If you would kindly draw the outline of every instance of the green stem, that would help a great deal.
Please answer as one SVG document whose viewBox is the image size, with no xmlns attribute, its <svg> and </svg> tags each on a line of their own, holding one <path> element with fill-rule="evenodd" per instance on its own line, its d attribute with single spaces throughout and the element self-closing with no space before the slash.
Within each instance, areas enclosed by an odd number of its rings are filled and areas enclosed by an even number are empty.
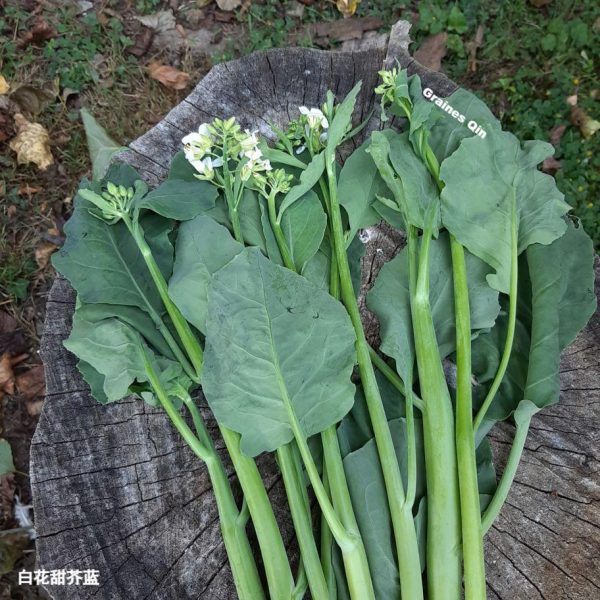
<svg viewBox="0 0 600 600">
<path fill-rule="evenodd" d="M 302 600 L 306 594 L 308 587 L 308 581 L 305 567 L 302 558 L 300 558 L 296 577 L 296 581 L 293 591 L 292 589 L 291 600 Z"/>
<path fill-rule="evenodd" d="M 497 371 L 491 386 L 482 405 L 477 414 L 474 423 L 474 431 L 477 432 L 491 405 L 500 386 L 506 372 L 509 363 L 513 345 L 515 332 L 517 311 L 518 269 L 518 238 L 516 218 L 514 216 L 512 220 L 511 237 L 511 270 L 509 296 L 509 310 L 507 334 L 501 360 Z"/>
<path fill-rule="evenodd" d="M 330 596 L 328 600 L 337 600 L 337 586 L 333 564 L 333 536 L 325 518 L 321 512 L 320 535 L 320 545 L 321 561 Z M 324 463 L 323 468 L 323 482 L 326 492 L 330 493 L 329 479 L 327 473 L 326 465 Z"/>
<path fill-rule="evenodd" d="M 456 411 L 456 447 L 458 468 L 463 546 L 464 576 L 465 600 L 485 600 L 486 594 L 485 569 L 477 471 L 473 422 L 471 372 L 471 330 L 467 272 L 463 247 L 452 235 L 450 239 L 453 269 L 455 310 L 456 316 L 456 356 L 457 360 Z"/>
<path fill-rule="evenodd" d="M 507 498 L 518 468 L 530 426 L 531 418 L 517 423 L 515 434 L 507 462 L 493 497 L 482 517 L 482 532 L 484 536 L 491 527 L 499 514 Z"/>
<path fill-rule="evenodd" d="M 311 515 L 306 503 L 304 494 L 305 487 L 301 480 L 297 471 L 291 444 L 287 444 L 277 449 L 277 460 L 282 474 L 302 561 L 313 600 L 328 600 L 329 594 L 313 532 Z"/>
<path fill-rule="evenodd" d="M 405 397 L 406 395 L 406 388 L 402 380 L 399 376 L 375 350 L 371 347 L 369 347 L 369 352 L 372 363 L 401 394 Z M 419 397 L 413 392 L 412 395 L 413 404 L 421 413 L 424 409 L 424 404 L 421 398 Z"/>
<path fill-rule="evenodd" d="M 259 471 L 254 460 L 244 455 L 240 448 L 240 438 L 239 434 L 220 425 L 220 430 L 230 456 L 248 506 L 262 556 L 271 600 L 289 600 L 294 586 L 294 578 L 288 560 L 284 543 Z"/>
<path fill-rule="evenodd" d="M 277 219 L 277 213 L 275 200 L 276 200 L 274 193 L 270 193 L 267 197 L 269 218 L 272 230 L 276 239 L 277 244 L 285 266 L 292 271 L 296 271 L 295 265 L 292 259 L 290 251 L 281 226 Z"/>
<path fill-rule="evenodd" d="M 135 241 L 142 255 L 167 312 L 187 353 L 195 372 L 194 381 L 199 382 L 203 361 L 203 351 L 190 326 L 168 295 L 168 286 L 162 273 L 154 258 L 151 250 L 145 239 L 143 230 L 138 222 L 133 223 L 129 217 L 124 215 L 123 219 Z"/>
<path fill-rule="evenodd" d="M 424 402 L 423 425 L 428 505 L 427 536 L 427 566 L 428 590 L 430 600 L 453 600 L 461 597 L 461 538 L 459 498 L 453 416 L 453 410 L 438 348 L 429 299 L 429 251 L 432 234 L 430 225 L 424 233 L 420 252 L 416 291 L 411 300 L 411 309 L 417 361 L 422 397 Z M 417 243 L 416 230 L 412 225 L 409 229 L 408 244 L 414 247 Z"/>
<path fill-rule="evenodd" d="M 144 352 L 144 362 L 149 381 L 160 402 L 171 421 L 193 452 L 206 464 L 211 482 L 219 516 L 221 530 L 236 588 L 240 600 L 264 600 L 265 596 L 252 550 L 246 533 L 245 526 L 240 523 L 238 509 L 226 473 L 207 432 L 201 417 L 191 399 L 183 400 L 191 413 L 198 434 L 205 442 L 204 444 L 192 432 L 169 398 L 146 352 Z"/>
<path fill-rule="evenodd" d="M 307 473 L 323 515 L 342 553 L 350 596 L 354 600 L 375 600 L 372 583 L 365 551 L 360 535 L 347 530 L 338 515 L 319 476 L 318 471 L 293 411 L 289 410 L 292 429 Z"/>
<path fill-rule="evenodd" d="M 405 496 L 399 465 L 387 419 L 370 357 L 370 349 L 363 330 L 359 309 L 353 287 L 346 251 L 341 212 L 337 192 L 337 185 L 335 169 L 335 153 L 328 152 L 325 158 L 329 190 L 330 218 L 333 252 L 336 257 L 340 277 L 341 295 L 355 330 L 357 339 L 356 346 L 359 369 L 385 483 L 398 557 L 402 596 L 416 600 L 423 598 L 423 591 L 417 539 L 412 513 L 404 510 Z"/>
</svg>

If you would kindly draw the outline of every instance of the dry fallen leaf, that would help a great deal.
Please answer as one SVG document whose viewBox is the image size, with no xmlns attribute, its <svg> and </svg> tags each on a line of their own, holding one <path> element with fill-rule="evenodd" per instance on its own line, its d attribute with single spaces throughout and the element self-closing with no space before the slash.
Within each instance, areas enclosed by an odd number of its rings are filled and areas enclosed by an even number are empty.
<svg viewBox="0 0 600 600">
<path fill-rule="evenodd" d="M 176 24 L 176 19 L 171 9 L 162 11 L 153 14 L 140 16 L 135 16 L 134 18 L 145 26 L 157 32 L 164 32 L 175 28 Z"/>
<path fill-rule="evenodd" d="M 49 261 L 50 256 L 56 251 L 58 247 L 54 244 L 50 242 L 46 241 L 41 241 L 38 245 L 35 250 L 35 259 L 37 264 L 40 269 L 42 269 L 46 267 Z"/>
<path fill-rule="evenodd" d="M 553 128 L 550 132 L 549 138 L 550 142 L 553 146 L 557 146 L 566 130 L 567 126 L 563 124 L 564 125 L 559 125 Z"/>
<path fill-rule="evenodd" d="M 182 90 L 186 88 L 190 79 L 190 75 L 171 66 L 161 64 L 155 61 L 151 61 L 148 66 L 150 77 L 158 81 L 165 86 L 171 89 Z"/>
<path fill-rule="evenodd" d="M 222 10 L 227 11 L 231 11 L 240 6 L 243 0 L 216 0 L 218 7 Z"/>
<path fill-rule="evenodd" d="M 554 174 L 557 170 L 561 168 L 561 162 L 553 157 L 548 157 L 543 161 L 542 166 L 542 171 L 549 174 Z"/>
<path fill-rule="evenodd" d="M 26 183 L 22 183 L 18 188 L 17 193 L 20 196 L 30 196 L 34 194 L 38 193 L 44 189 L 38 186 L 32 186 Z"/>
<path fill-rule="evenodd" d="M 38 16 L 34 21 L 32 26 L 25 34 L 18 43 L 18 47 L 24 48 L 33 43 L 36 44 L 43 42 L 56 37 L 57 33 L 55 29 L 42 17 Z"/>
<path fill-rule="evenodd" d="M 441 67 L 441 62 L 447 51 L 446 44 L 448 36 L 447 32 L 440 32 L 431 36 L 430 36 L 424 40 L 418 50 L 414 53 L 414 57 L 421 65 L 425 66 L 434 71 L 439 71 Z"/>
<path fill-rule="evenodd" d="M 49 103 L 56 99 L 56 95 L 51 89 L 43 89 L 28 85 L 23 85 L 15 89 L 10 95 L 10 100 L 16 103 L 22 112 L 24 112 L 36 115 L 41 113 Z"/>
<path fill-rule="evenodd" d="M 354 15 L 361 0 L 336 0 L 336 5 L 338 9 L 343 15 L 346 19 Z"/>
<path fill-rule="evenodd" d="M 35 365 L 23 373 L 16 376 L 15 382 L 17 391 L 27 400 L 32 400 L 45 394 L 45 378 L 43 365 Z"/>
<path fill-rule="evenodd" d="M 6 93 L 10 90 L 10 85 L 2 74 L 0 74 L 0 95 L 8 94 Z"/>
<path fill-rule="evenodd" d="M 13 395 L 15 388 L 15 377 L 12 368 L 12 363 L 10 355 L 8 352 L 4 352 L 0 357 L 0 400 L 5 393 Z"/>
<path fill-rule="evenodd" d="M 22 114 L 17 113 L 14 118 L 17 131 L 16 137 L 10 142 L 9 146 L 17 155 L 17 164 L 32 162 L 38 166 L 41 170 L 45 170 L 48 166 L 52 165 L 54 161 L 51 153 L 49 135 L 47 131 L 42 125 L 28 121 Z"/>
<path fill-rule="evenodd" d="M 600 122 L 590 117 L 581 107 L 573 106 L 570 114 L 571 122 L 580 129 L 582 136 L 586 139 L 591 138 L 600 128 Z"/>
</svg>

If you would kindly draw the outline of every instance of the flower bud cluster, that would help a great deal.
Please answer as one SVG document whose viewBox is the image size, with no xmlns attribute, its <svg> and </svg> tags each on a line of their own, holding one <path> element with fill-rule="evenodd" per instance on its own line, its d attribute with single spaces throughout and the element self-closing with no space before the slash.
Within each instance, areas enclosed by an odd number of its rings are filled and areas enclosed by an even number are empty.
<svg viewBox="0 0 600 600">
<path fill-rule="evenodd" d="M 242 131 L 234 116 L 226 120 L 216 119 L 211 123 L 204 123 L 200 125 L 197 132 L 193 132 L 185 136 L 182 141 L 186 158 L 198 173 L 196 177 L 203 180 L 215 181 L 216 185 L 222 183 L 222 177 L 216 177 L 216 169 L 223 167 L 224 163 L 234 161 L 241 165 L 241 181 L 247 181 L 253 174 L 271 170 L 271 163 L 264 158 L 259 146 L 258 131 Z"/>
<path fill-rule="evenodd" d="M 327 115 L 326 104 L 319 108 L 311 108 L 304 106 L 299 107 L 300 114 L 299 118 L 290 122 L 285 133 L 286 137 L 295 149 L 296 154 L 300 154 L 308 148 L 312 154 L 316 154 L 325 146 L 327 138 L 327 133 L 330 121 L 330 115 Z"/>
<path fill-rule="evenodd" d="M 145 195 L 147 191 L 147 186 L 141 181 L 136 181 L 133 188 L 115 184 L 109 181 L 106 184 L 104 189 L 99 194 L 90 189 L 79 189 L 79 195 L 93 204 L 99 210 L 93 212 L 94 215 L 112 224 L 115 223 L 130 213 L 134 201 L 136 197 Z"/>
</svg>

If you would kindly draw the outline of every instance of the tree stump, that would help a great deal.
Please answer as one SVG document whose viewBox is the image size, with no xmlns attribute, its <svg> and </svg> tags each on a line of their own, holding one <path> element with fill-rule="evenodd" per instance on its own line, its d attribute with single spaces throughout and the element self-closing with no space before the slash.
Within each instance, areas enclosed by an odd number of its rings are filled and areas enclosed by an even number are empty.
<svg viewBox="0 0 600 600">
<path fill-rule="evenodd" d="M 31 448 L 31 479 L 36 520 L 38 569 L 99 570 L 100 587 L 46 585 L 51 596 L 60 600 L 94 598 L 102 600 L 183 599 L 235 600 L 235 596 L 208 477 L 203 466 L 181 441 L 162 411 L 130 399 L 104 407 L 94 401 L 75 367 L 74 359 L 61 344 L 69 334 L 75 294 L 64 279 L 57 278 L 50 293 L 42 349 L 47 381 L 47 398 Z M 600 451 L 599 438 L 600 410 L 600 317 L 599 313 L 565 353 L 561 365 L 561 403 L 535 417 L 517 477 L 504 510 L 486 539 L 489 597 L 505 600 L 587 600 L 600 597 Z M 121 159 L 138 168 L 149 184 L 156 184 L 164 177 L 182 136 L 209 119 L 236 115 L 244 126 L 270 136 L 269 123 L 281 125 L 296 114 L 299 105 L 318 106 L 329 88 L 340 98 L 361 78 L 364 84 L 357 104 L 363 118 L 377 105 L 372 93 L 380 66 L 398 61 L 420 75 L 439 96 L 449 95 L 456 87 L 449 79 L 420 67 L 408 54 L 408 23 L 398 22 L 386 47 L 353 52 L 327 52 L 305 49 L 270 50 L 214 67 L 191 94 L 155 127 L 133 143 Z M 271 459 L 259 460 L 286 541 L 293 547 L 293 534 L 280 479 Z M 396 244 L 383 234 L 372 237 L 364 264 L 365 280 Z M 500 465 L 507 455 L 513 427 L 505 423 L 492 431 L 492 441 Z"/>
</svg>

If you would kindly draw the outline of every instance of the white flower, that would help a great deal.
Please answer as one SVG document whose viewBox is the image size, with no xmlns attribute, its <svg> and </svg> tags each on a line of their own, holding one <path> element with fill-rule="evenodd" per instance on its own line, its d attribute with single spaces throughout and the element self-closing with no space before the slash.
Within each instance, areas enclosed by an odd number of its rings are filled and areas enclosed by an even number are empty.
<svg viewBox="0 0 600 600">
<path fill-rule="evenodd" d="M 252 149 L 244 152 L 244 156 L 248 158 L 251 161 L 257 161 L 261 159 L 263 155 L 261 150 L 258 148 L 254 148 Z"/>
<path fill-rule="evenodd" d="M 308 125 L 312 130 L 320 126 L 321 128 L 326 129 L 330 126 L 327 119 L 321 110 L 317 108 L 308 108 L 304 106 L 300 106 L 299 110 L 301 114 L 307 116 Z"/>
<path fill-rule="evenodd" d="M 240 173 L 241 180 L 244 182 L 248 181 L 252 175 L 260 172 L 272 170 L 272 166 L 269 160 L 265 159 L 257 159 L 253 160 L 249 160 L 245 163 L 242 166 Z"/>
<path fill-rule="evenodd" d="M 216 158 L 206 157 L 201 160 L 190 160 L 190 162 L 195 169 L 201 174 L 203 178 L 211 180 L 214 176 L 214 169 L 223 165 L 223 158 Z"/>
<path fill-rule="evenodd" d="M 241 151 L 242 155 L 248 156 L 248 152 L 256 150 L 259 142 L 258 135 L 258 129 L 252 132 L 247 129 L 245 131 L 246 137 L 240 139 L 240 143 Z"/>
<path fill-rule="evenodd" d="M 201 160 L 205 154 L 211 150 L 212 146 L 212 137 L 208 128 L 209 127 L 207 123 L 202 123 L 199 127 L 197 132 L 192 132 L 184 137 L 182 141 L 186 158 L 189 162 Z"/>
</svg>

